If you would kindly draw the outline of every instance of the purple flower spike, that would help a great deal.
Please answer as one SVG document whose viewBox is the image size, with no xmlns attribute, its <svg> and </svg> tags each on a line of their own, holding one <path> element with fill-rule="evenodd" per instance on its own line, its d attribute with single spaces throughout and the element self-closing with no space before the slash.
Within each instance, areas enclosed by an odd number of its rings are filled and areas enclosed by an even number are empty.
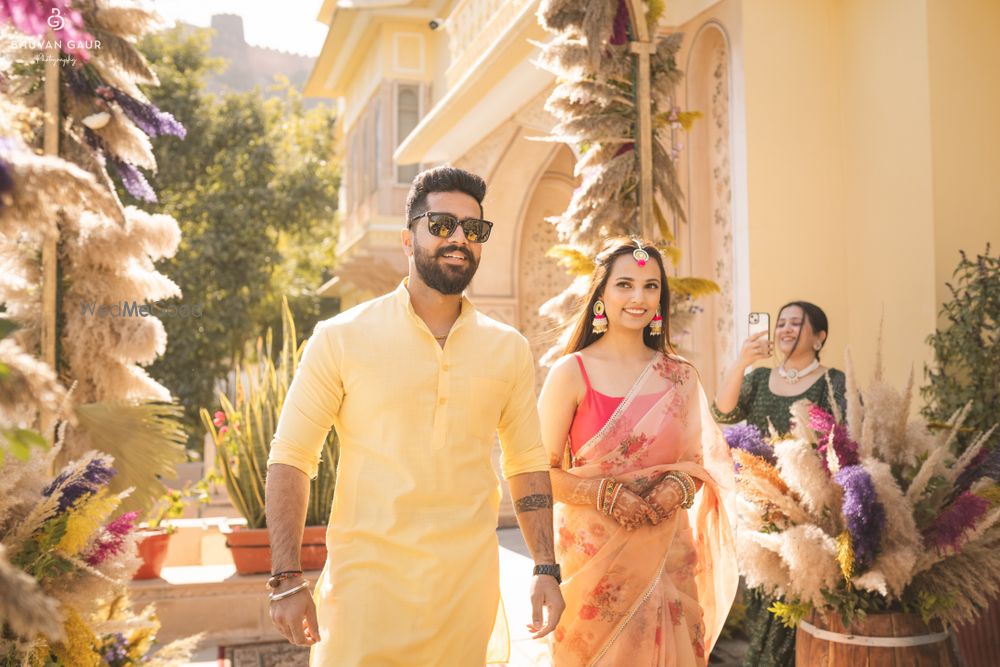
<svg viewBox="0 0 1000 667">
<path fill-rule="evenodd" d="M 182 124 L 173 117 L 170 113 L 162 111 L 152 104 L 144 103 L 117 89 L 112 89 L 112 95 L 123 111 L 142 131 L 152 138 L 164 135 L 170 135 L 182 138 L 186 137 L 186 130 Z"/>
<path fill-rule="evenodd" d="M 144 176 L 135 166 L 118 159 L 112 155 L 108 155 L 117 170 L 121 179 L 122 183 L 128 193 L 137 199 L 151 203 L 156 203 L 158 200 L 156 194 Z"/>
<path fill-rule="evenodd" d="M 58 491 L 60 493 L 59 500 L 59 512 L 64 512 L 83 496 L 90 495 L 109 482 L 116 472 L 113 468 L 109 467 L 103 458 L 95 458 L 88 463 L 81 477 L 65 485 L 70 473 L 65 471 L 55 478 L 43 492 L 47 497 Z"/>
<path fill-rule="evenodd" d="M 809 412 L 809 428 L 817 432 L 819 436 L 817 449 L 825 469 L 829 472 L 826 452 L 832 436 L 832 444 L 841 468 L 860 464 L 857 444 L 848 437 L 846 425 L 837 423 L 832 415 L 816 405 L 811 405 Z"/>
<path fill-rule="evenodd" d="M 614 20 L 612 34 L 609 40 L 610 44 L 618 46 L 628 43 L 629 14 L 628 7 L 625 0 L 619 0 L 618 7 Z"/>
<path fill-rule="evenodd" d="M 833 478 L 844 489 L 842 508 L 842 512 L 853 546 L 855 555 L 854 572 L 862 572 L 870 566 L 879 550 L 886 521 L 885 511 L 877 496 L 870 474 L 861 465 L 852 465 L 841 468 Z"/>
<path fill-rule="evenodd" d="M 86 562 L 94 567 L 103 562 L 109 557 L 116 555 L 121 551 L 125 538 L 134 528 L 135 521 L 138 517 L 138 513 L 133 511 L 125 514 L 106 525 L 103 532 L 92 552 L 86 556 Z"/>
<path fill-rule="evenodd" d="M 972 527 L 986 512 L 989 507 L 989 502 L 985 499 L 966 491 L 960 495 L 937 517 L 931 526 L 924 530 L 923 535 L 928 544 L 941 548 L 956 549 L 963 534 Z"/>
<path fill-rule="evenodd" d="M 776 463 L 773 448 L 766 443 L 757 427 L 749 424 L 741 424 L 724 429 L 724 436 L 731 449 L 738 449 L 760 457 L 772 464 Z"/>
</svg>

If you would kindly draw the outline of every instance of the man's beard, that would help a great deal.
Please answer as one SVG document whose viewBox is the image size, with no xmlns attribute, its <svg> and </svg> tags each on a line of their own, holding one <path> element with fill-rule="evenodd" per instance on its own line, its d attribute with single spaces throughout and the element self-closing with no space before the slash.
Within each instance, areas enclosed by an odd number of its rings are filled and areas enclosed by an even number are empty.
<svg viewBox="0 0 1000 667">
<path fill-rule="evenodd" d="M 471 281 L 478 267 L 478 262 L 468 248 L 455 245 L 443 247 L 434 254 L 422 248 L 418 243 L 414 242 L 414 258 L 417 272 L 424 283 L 443 294 L 448 295 L 461 294 Z M 451 265 L 442 265 L 438 259 L 446 254 L 458 253 L 465 257 L 468 263 L 465 268 Z"/>
</svg>

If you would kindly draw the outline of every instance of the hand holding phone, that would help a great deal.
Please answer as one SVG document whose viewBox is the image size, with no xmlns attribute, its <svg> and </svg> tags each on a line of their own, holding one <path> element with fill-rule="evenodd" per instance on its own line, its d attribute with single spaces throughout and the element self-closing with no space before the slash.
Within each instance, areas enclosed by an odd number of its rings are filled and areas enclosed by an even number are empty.
<svg viewBox="0 0 1000 667">
<path fill-rule="evenodd" d="M 748 367 L 757 362 L 770 357 L 772 349 L 770 338 L 770 329 L 769 314 L 765 312 L 750 312 L 748 319 L 748 337 L 744 342 L 742 347 L 739 361 L 743 368 Z"/>
</svg>

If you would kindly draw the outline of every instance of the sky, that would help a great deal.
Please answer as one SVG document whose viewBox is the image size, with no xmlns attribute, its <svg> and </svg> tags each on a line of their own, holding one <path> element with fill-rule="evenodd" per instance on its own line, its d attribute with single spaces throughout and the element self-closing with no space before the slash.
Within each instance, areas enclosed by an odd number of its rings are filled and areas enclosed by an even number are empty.
<svg viewBox="0 0 1000 667">
<path fill-rule="evenodd" d="M 209 26 L 213 14 L 237 14 L 243 17 L 245 38 L 248 44 L 273 48 L 309 56 L 318 56 L 327 33 L 327 27 L 317 21 L 316 17 L 322 5 L 322 0 L 155 0 L 153 4 L 161 15 L 170 22 L 179 20 L 198 26 Z"/>
</svg>

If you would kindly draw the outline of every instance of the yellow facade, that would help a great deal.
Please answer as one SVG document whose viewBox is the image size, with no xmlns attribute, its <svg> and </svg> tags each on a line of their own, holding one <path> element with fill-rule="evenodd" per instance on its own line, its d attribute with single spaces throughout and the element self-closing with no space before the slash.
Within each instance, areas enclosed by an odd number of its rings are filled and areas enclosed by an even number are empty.
<svg viewBox="0 0 1000 667">
<path fill-rule="evenodd" d="M 687 138 L 680 167 L 690 222 L 677 230 L 686 252 L 681 271 L 711 278 L 723 285 L 723 294 L 708 299 L 685 341 L 710 391 L 745 335 L 748 311 L 774 311 L 787 300 L 804 299 L 820 304 L 830 316 L 831 338 L 823 360 L 840 367 L 849 345 L 863 382 L 872 368 L 881 321 L 887 374 L 897 384 L 931 358 L 924 340 L 932 331 L 959 248 L 973 253 L 1000 242 L 1000 190 L 993 182 L 1000 165 L 1000 5 L 991 0 L 668 0 L 663 30 L 686 33 L 680 63 L 687 75 L 677 94 L 680 105 L 706 114 Z M 470 295 L 489 314 L 520 328 L 534 341 L 536 354 L 546 347 L 548 323 L 537 317 L 537 305 L 560 290 L 566 279 L 543 252 L 556 237 L 543 218 L 565 208 L 575 183 L 572 147 L 532 141 L 554 125 L 542 106 L 555 81 L 532 64 L 538 40 L 548 39 L 535 20 L 538 0 L 417 0 L 387 4 L 355 0 L 348 9 L 327 0 L 318 17 L 331 27 L 328 41 L 307 85 L 307 94 L 339 98 L 345 163 L 342 223 L 337 278 L 324 289 L 341 294 L 347 305 L 390 289 L 406 269 L 397 240 L 406 188 L 399 165 L 451 162 L 481 173 L 490 185 L 485 211 L 497 224 Z M 403 136 L 398 106 L 408 85 L 420 93 L 419 123 Z M 351 177 L 363 169 L 371 178 Z"/>
</svg>

